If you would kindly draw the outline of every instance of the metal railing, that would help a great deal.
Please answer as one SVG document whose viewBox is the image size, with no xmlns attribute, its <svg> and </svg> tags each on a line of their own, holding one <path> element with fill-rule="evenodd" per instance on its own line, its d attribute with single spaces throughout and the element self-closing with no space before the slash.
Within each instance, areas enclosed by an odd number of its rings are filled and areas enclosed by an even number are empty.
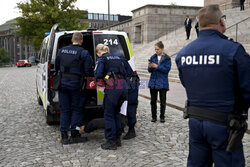
<svg viewBox="0 0 250 167">
<path fill-rule="evenodd" d="M 248 20 L 249 18 L 250 20 L 250 17 L 248 17 L 244 19 L 226 28 L 226 30 L 232 29 L 234 26 L 236 28 L 235 33 L 235 39 L 237 43 L 238 37 L 238 25 Z"/>
</svg>

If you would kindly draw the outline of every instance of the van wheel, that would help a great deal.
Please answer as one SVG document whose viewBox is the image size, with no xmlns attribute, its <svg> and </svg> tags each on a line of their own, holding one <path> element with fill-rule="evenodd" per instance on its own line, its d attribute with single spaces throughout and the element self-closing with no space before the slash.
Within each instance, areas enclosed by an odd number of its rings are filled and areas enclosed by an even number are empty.
<svg viewBox="0 0 250 167">
<path fill-rule="evenodd" d="M 39 105 L 43 105 L 43 103 L 38 93 L 38 90 L 37 93 L 37 100 Z"/>
</svg>

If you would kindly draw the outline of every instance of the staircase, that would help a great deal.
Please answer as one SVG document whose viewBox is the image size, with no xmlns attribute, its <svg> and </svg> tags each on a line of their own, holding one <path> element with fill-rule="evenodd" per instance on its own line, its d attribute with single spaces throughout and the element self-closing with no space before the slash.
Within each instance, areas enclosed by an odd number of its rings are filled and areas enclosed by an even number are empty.
<svg viewBox="0 0 250 167">
<path fill-rule="evenodd" d="M 169 80 L 172 81 L 179 82 L 178 71 L 175 62 L 175 58 L 180 49 L 189 43 L 197 38 L 196 33 L 194 27 L 195 21 L 193 21 L 193 27 L 191 31 L 190 39 L 186 41 L 186 33 L 184 27 L 178 29 L 168 34 L 163 36 L 158 39 L 146 44 L 132 44 L 133 52 L 135 56 L 135 63 L 136 69 L 138 73 L 141 77 L 147 77 L 145 78 L 151 77 L 147 70 L 148 60 L 155 52 L 154 49 L 154 44 L 159 41 L 163 42 L 165 46 L 165 52 L 171 57 L 172 65 L 171 69 L 169 73 Z M 237 41 L 242 43 L 248 53 L 250 53 L 250 7 L 246 7 L 245 11 L 240 11 L 239 8 L 230 9 L 222 12 L 227 16 L 226 23 L 227 27 L 229 27 L 245 19 L 247 19 L 238 25 L 238 34 Z M 235 39 L 236 30 L 236 26 L 233 26 L 226 31 L 225 35 L 231 38 Z"/>
</svg>

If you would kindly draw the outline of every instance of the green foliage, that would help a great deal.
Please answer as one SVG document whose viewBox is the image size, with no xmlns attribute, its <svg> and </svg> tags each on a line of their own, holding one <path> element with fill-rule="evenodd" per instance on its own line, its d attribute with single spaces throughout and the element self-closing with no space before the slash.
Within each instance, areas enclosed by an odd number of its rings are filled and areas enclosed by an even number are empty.
<svg viewBox="0 0 250 167">
<path fill-rule="evenodd" d="M 4 47 L 3 47 L 1 48 L 0 49 L 0 64 L 3 63 L 9 63 L 10 61 L 10 57 L 8 56 L 8 52 L 6 51 Z"/>
<path fill-rule="evenodd" d="M 76 30 L 85 29 L 88 25 L 79 19 L 86 17 L 86 13 L 85 15 L 83 11 L 81 11 L 72 4 L 78 0 L 31 0 L 29 1 L 17 3 L 17 7 L 23 15 L 17 19 L 18 35 L 24 37 L 25 42 L 31 41 L 32 46 L 37 50 L 39 49 L 46 32 L 50 32 L 51 27 L 58 22 L 60 28 L 67 30 Z"/>
</svg>

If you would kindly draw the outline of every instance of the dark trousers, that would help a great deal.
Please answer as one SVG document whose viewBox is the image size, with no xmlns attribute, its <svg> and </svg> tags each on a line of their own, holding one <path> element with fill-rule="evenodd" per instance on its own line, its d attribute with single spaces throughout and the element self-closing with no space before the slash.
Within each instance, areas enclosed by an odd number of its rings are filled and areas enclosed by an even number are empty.
<svg viewBox="0 0 250 167">
<path fill-rule="evenodd" d="M 240 10 L 244 10 L 244 1 L 242 0 L 240 0 L 240 4 L 241 8 Z"/>
<path fill-rule="evenodd" d="M 213 162 L 215 167 L 245 167 L 245 162 L 242 143 L 240 145 L 238 149 L 230 153 L 226 151 L 228 136 L 227 126 L 217 124 L 207 121 L 205 121 L 193 118 L 189 118 L 189 153 L 188 158 L 187 167 L 212 167 Z"/>
<path fill-rule="evenodd" d="M 80 127 L 82 124 L 83 112 L 80 108 L 80 100 L 82 95 L 79 89 L 75 90 L 70 90 L 66 88 L 62 88 L 59 92 L 59 96 L 60 112 L 61 112 L 60 117 L 60 128 L 61 132 L 69 131 L 71 127 L 72 130 L 76 128 L 76 126 Z M 72 112 L 72 118 L 71 115 L 71 110 Z"/>
<path fill-rule="evenodd" d="M 184 27 L 186 28 L 186 34 L 188 40 L 190 36 L 190 34 L 191 28 L 187 27 Z"/>
<path fill-rule="evenodd" d="M 136 112 L 138 104 L 138 89 L 128 89 L 128 101 L 127 114 L 128 124 L 129 128 L 130 126 L 134 126 L 136 123 Z"/>
<path fill-rule="evenodd" d="M 115 139 L 120 137 L 121 135 L 121 127 L 120 112 L 120 108 L 123 102 L 127 95 L 127 90 L 125 89 L 105 89 L 104 101 L 103 103 L 104 111 L 105 129 L 105 138 L 108 140 L 115 140 Z"/>
<path fill-rule="evenodd" d="M 158 91 L 160 95 L 160 118 L 163 118 L 164 120 L 165 116 L 166 100 L 167 89 L 150 89 L 151 99 L 151 106 L 152 118 L 156 119 L 157 117 L 157 101 Z"/>
<path fill-rule="evenodd" d="M 199 29 L 196 28 L 197 38 L 199 35 Z"/>
<path fill-rule="evenodd" d="M 87 123 L 84 128 L 84 132 L 89 133 L 90 133 L 98 129 L 104 129 L 105 127 L 105 122 L 104 118 L 98 118 L 94 119 Z"/>
</svg>

